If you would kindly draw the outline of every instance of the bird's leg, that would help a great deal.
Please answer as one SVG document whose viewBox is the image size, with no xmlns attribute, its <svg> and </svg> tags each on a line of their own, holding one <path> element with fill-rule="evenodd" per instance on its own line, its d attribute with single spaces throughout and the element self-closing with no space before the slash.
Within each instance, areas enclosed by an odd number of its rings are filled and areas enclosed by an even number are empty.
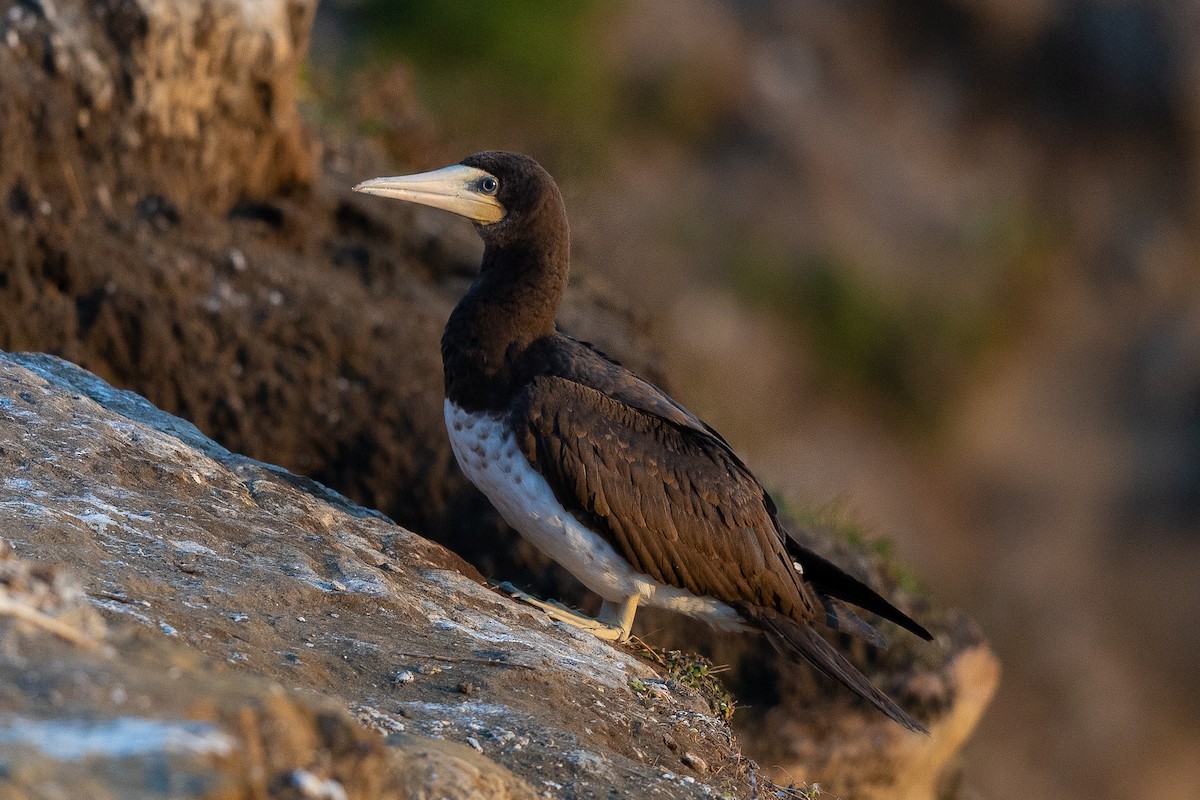
<svg viewBox="0 0 1200 800">
<path fill-rule="evenodd" d="M 619 603 L 607 600 L 603 600 L 598 618 L 601 622 L 620 629 L 620 635 L 616 641 L 624 642 L 629 638 L 640 596 L 635 594 L 626 598 Z"/>
<path fill-rule="evenodd" d="M 521 602 L 540 609 L 550 617 L 590 633 L 600 639 L 613 642 L 625 641 L 629 634 L 628 626 L 621 623 L 628 615 L 628 624 L 632 623 L 633 615 L 637 602 L 635 597 L 631 603 L 627 600 L 619 606 L 621 616 L 616 624 L 612 624 L 605 616 L 605 609 L 614 604 L 604 601 L 600 618 L 594 618 L 580 613 L 554 600 L 542 600 L 534 597 L 505 581 L 495 587 Z"/>
</svg>

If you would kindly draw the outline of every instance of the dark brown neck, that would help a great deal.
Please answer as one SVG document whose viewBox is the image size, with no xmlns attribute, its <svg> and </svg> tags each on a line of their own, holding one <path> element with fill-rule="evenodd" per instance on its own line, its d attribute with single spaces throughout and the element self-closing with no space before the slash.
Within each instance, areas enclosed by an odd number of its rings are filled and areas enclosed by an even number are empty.
<svg viewBox="0 0 1200 800">
<path fill-rule="evenodd" d="M 569 248 L 564 226 L 561 233 L 554 231 L 551 235 L 486 247 L 480 274 L 450 316 L 442 341 L 442 350 L 446 397 L 460 407 L 472 411 L 503 411 L 518 388 L 513 385 L 514 366 L 531 342 L 554 333 L 556 314 L 565 290 L 569 263 Z"/>
</svg>

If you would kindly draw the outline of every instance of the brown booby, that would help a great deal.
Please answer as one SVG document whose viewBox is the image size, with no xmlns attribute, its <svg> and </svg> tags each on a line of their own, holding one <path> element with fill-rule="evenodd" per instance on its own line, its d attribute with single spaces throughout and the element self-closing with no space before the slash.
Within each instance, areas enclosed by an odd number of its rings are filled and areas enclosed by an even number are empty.
<svg viewBox="0 0 1200 800">
<path fill-rule="evenodd" d="M 568 283 L 569 231 L 564 202 L 552 177 L 528 156 L 494 151 L 475 154 L 452 166 L 422 174 L 367 180 L 354 190 L 444 209 L 472 220 L 485 244 L 480 273 L 450 316 L 442 341 L 445 388 L 445 419 L 455 457 L 463 471 L 514 528 L 604 600 L 598 620 L 552 604 L 537 604 L 556 617 L 613 640 L 626 640 L 639 602 L 695 615 L 722 629 L 761 629 L 783 653 L 806 660 L 912 731 L 924 728 L 868 680 L 809 625 L 814 619 L 881 644 L 882 636 L 837 601 L 846 601 L 894 622 L 928 641 L 931 634 L 870 588 L 785 535 L 773 501 L 723 437 L 664 392 L 589 346 L 558 332 L 554 319 Z"/>
</svg>

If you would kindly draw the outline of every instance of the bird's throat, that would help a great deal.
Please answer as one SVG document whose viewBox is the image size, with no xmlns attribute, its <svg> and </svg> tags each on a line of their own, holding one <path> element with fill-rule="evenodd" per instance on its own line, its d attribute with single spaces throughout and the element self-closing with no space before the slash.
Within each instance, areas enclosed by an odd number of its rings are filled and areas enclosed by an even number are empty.
<svg viewBox="0 0 1200 800">
<path fill-rule="evenodd" d="M 515 365 L 528 344 L 555 332 L 555 318 L 566 287 L 567 263 L 556 255 L 517 248 L 488 248 L 485 252 L 480 274 L 451 314 L 442 339 L 442 349 L 446 396 L 460 407 L 475 411 L 501 411 L 511 399 Z"/>
</svg>

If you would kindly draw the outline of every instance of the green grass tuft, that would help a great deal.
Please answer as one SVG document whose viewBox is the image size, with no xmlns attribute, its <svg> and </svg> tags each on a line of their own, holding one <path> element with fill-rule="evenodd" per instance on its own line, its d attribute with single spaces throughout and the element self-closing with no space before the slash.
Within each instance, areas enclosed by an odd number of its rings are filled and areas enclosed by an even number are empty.
<svg viewBox="0 0 1200 800">
<path fill-rule="evenodd" d="M 729 722 L 734 715 L 735 705 L 732 697 L 716 675 L 728 669 L 727 667 L 714 666 L 711 661 L 701 656 L 676 650 L 660 650 L 639 639 L 634 639 L 638 655 L 665 670 L 669 683 L 690 687 L 704 697 L 713 713 L 725 722 Z M 630 679 L 631 688 L 641 696 L 652 695 L 652 689 L 637 679 Z"/>
</svg>

